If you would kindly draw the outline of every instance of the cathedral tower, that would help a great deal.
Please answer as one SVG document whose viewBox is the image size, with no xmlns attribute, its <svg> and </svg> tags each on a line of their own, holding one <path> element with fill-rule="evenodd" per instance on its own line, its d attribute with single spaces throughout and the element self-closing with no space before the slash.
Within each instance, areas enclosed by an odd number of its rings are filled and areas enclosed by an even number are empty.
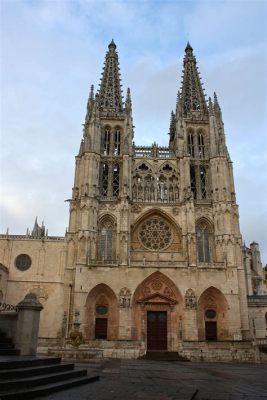
<svg viewBox="0 0 267 400">
<path fill-rule="evenodd" d="M 262 340 L 266 335 L 267 297 L 264 293 L 261 259 L 257 243 L 252 243 L 250 247 L 242 246 L 231 159 L 227 150 L 221 109 L 216 95 L 206 100 L 195 56 L 189 42 L 185 49 L 184 64 L 181 88 L 178 93 L 175 111 L 171 112 L 168 146 L 160 146 L 155 142 L 150 146 L 136 145 L 133 141 L 132 102 L 129 88 L 123 101 L 116 43 L 112 40 L 108 47 L 98 93 L 91 85 L 83 129 L 83 135 L 76 161 L 74 182 L 70 204 L 69 226 L 65 237 L 52 237 L 36 222 L 32 234 L 27 230 L 26 235 L 0 235 L 1 272 L 3 277 L 0 287 L 0 297 L 11 304 L 17 304 L 29 290 L 35 292 L 44 306 L 41 318 L 39 339 L 42 346 L 69 341 L 80 331 L 84 341 L 82 351 L 93 350 L 105 356 L 136 358 L 151 350 L 175 351 L 192 360 L 227 361 L 246 358 L 252 361 L 258 360 L 257 350 L 249 339 Z"/>
</svg>

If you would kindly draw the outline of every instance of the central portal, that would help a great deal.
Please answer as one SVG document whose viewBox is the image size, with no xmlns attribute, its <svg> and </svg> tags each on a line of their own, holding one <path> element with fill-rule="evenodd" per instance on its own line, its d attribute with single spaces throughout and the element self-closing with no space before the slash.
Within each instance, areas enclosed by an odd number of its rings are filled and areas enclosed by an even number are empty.
<svg viewBox="0 0 267 400">
<path fill-rule="evenodd" d="M 147 314 L 147 350 L 167 350 L 167 311 L 148 311 Z"/>
</svg>

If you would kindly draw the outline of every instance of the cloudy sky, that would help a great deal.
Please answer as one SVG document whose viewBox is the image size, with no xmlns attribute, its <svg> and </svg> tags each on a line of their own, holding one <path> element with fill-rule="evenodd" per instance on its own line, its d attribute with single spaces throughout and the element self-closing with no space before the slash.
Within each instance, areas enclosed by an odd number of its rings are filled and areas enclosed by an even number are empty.
<svg viewBox="0 0 267 400">
<path fill-rule="evenodd" d="M 267 260 L 267 127 L 266 107 L 267 101 L 266 76 L 267 2 L 258 0 L 244 1 L 179 1 L 143 0 L 136 1 L 66 0 L 1 0 L 1 107 L 1 169 L 0 173 L 1 195 L 1 232 L 5 232 L 7 226 L 11 234 L 23 234 L 28 226 L 31 230 L 37 214 L 40 222 L 44 220 L 50 235 L 63 235 L 68 222 L 68 204 L 63 201 L 70 198 L 74 174 L 74 157 L 77 153 L 81 137 L 89 88 L 92 83 L 97 89 L 108 43 L 114 38 L 119 52 L 123 89 L 131 88 L 135 129 L 135 143 L 149 145 L 154 141 L 167 146 L 170 111 L 174 108 L 177 91 L 180 85 L 184 49 L 188 39 L 194 49 L 205 90 L 208 97 L 216 90 L 222 109 L 228 147 L 234 166 L 237 200 L 240 207 L 240 221 L 243 238 L 247 245 L 254 240 L 259 242 L 265 264 Z"/>
</svg>

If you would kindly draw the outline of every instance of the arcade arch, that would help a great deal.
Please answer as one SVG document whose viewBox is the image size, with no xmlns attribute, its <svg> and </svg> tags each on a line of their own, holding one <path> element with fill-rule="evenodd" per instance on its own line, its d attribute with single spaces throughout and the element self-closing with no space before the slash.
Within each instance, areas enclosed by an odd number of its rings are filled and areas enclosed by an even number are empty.
<svg viewBox="0 0 267 400">
<path fill-rule="evenodd" d="M 145 340 L 147 345 L 147 350 L 172 350 L 177 348 L 178 340 L 182 338 L 183 303 L 181 294 L 175 284 L 165 275 L 158 271 L 152 274 L 139 284 L 135 291 L 132 301 L 133 317 L 133 340 Z"/>
<path fill-rule="evenodd" d="M 229 329 L 229 317 L 228 313 L 229 307 L 227 301 L 225 297 L 220 290 L 214 287 L 209 287 L 200 296 L 198 301 L 197 314 L 198 336 L 199 340 L 207 340 L 211 341 L 222 340 L 230 340 Z"/>
<path fill-rule="evenodd" d="M 85 339 L 89 340 L 96 339 L 101 339 L 116 340 L 118 337 L 118 305 L 117 298 L 113 290 L 107 285 L 102 283 L 94 287 L 89 293 L 86 300 L 86 305 L 85 322 L 84 331 Z"/>
</svg>

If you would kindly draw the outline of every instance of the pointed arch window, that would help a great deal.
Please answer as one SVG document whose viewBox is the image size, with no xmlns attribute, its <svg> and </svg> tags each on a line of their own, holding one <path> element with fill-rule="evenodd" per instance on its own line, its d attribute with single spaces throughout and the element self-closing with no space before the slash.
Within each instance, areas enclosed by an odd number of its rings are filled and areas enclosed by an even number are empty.
<svg viewBox="0 0 267 400">
<path fill-rule="evenodd" d="M 109 261 L 113 260 L 113 256 L 114 250 L 113 252 L 114 242 L 114 225 L 110 219 L 107 219 L 101 224 L 99 229 L 98 252 L 99 259 L 103 261 Z"/>
<path fill-rule="evenodd" d="M 206 184 L 206 171 L 205 167 L 201 166 L 200 169 L 200 184 L 201 194 L 201 198 L 204 199 L 207 197 Z"/>
<path fill-rule="evenodd" d="M 105 155 L 109 155 L 110 151 L 110 136 L 111 138 L 110 128 L 108 127 L 106 127 L 103 133 L 103 154 Z"/>
<path fill-rule="evenodd" d="M 209 230 L 207 224 L 203 222 L 203 223 L 199 224 L 196 229 L 196 235 L 197 251 L 198 261 L 201 263 L 209 263 L 210 261 L 210 235 Z"/>
<path fill-rule="evenodd" d="M 102 178 L 101 191 L 101 195 L 105 197 L 109 196 L 108 195 L 108 191 L 109 173 L 109 167 L 107 163 L 103 163 L 105 164 L 102 164 Z"/>
<path fill-rule="evenodd" d="M 113 197 L 117 197 L 119 195 L 120 177 L 120 169 L 118 164 L 115 164 L 113 167 Z"/>
<path fill-rule="evenodd" d="M 188 152 L 191 157 L 194 157 L 194 137 L 192 132 L 188 132 L 187 138 L 188 146 Z"/>
<path fill-rule="evenodd" d="M 196 167 L 192 166 L 190 168 L 190 173 L 191 187 L 191 191 L 195 200 L 197 198 L 197 194 L 196 177 L 195 168 Z"/>
<path fill-rule="evenodd" d="M 121 137 L 121 133 L 119 129 L 116 129 L 114 133 L 114 146 L 113 155 L 115 156 L 119 156 L 120 154 L 120 147 Z"/>
<path fill-rule="evenodd" d="M 199 158 L 204 158 L 205 156 L 205 150 L 204 141 L 204 137 L 202 132 L 199 132 L 198 135 L 198 146 Z"/>
</svg>

